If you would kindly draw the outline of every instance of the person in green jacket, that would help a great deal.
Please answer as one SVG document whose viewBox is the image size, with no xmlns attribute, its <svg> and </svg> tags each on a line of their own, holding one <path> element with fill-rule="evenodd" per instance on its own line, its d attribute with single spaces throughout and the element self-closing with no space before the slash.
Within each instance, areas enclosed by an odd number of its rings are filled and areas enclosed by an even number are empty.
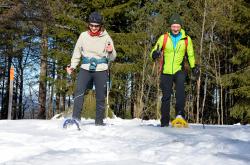
<svg viewBox="0 0 250 165">
<path fill-rule="evenodd" d="M 167 33 L 160 36 L 157 42 L 150 53 L 150 57 L 154 60 L 161 58 L 161 64 L 160 62 L 161 67 L 160 86 L 163 94 L 161 106 L 161 127 L 169 126 L 170 116 L 170 102 L 173 84 L 175 82 L 176 94 L 176 118 L 184 118 L 185 96 L 185 89 L 184 82 L 185 84 L 186 73 L 184 69 L 184 58 L 186 53 L 187 55 L 189 64 L 193 74 L 196 78 L 199 74 L 199 70 L 195 63 L 195 57 L 192 40 L 185 32 L 182 28 L 183 22 L 178 14 L 173 14 L 170 19 L 169 24 L 170 22 L 170 32 Z"/>
</svg>

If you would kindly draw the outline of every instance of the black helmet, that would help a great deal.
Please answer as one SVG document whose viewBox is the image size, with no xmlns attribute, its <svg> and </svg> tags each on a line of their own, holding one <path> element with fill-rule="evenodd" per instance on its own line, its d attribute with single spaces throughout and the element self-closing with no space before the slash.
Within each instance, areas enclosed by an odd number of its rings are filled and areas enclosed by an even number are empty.
<svg viewBox="0 0 250 165">
<path fill-rule="evenodd" d="M 89 23 L 92 23 L 103 24 L 103 19 L 101 15 L 102 14 L 100 14 L 97 12 L 92 12 L 89 16 Z"/>
</svg>

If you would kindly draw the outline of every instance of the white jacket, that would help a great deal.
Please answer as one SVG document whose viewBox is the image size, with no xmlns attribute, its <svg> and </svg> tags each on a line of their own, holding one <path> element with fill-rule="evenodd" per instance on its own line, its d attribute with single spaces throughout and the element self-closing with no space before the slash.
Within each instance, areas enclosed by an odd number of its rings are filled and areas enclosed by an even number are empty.
<svg viewBox="0 0 250 165">
<path fill-rule="evenodd" d="M 89 70 L 89 68 L 90 64 L 83 64 L 82 61 L 82 56 L 90 58 L 94 58 L 99 59 L 105 57 L 109 58 L 109 60 L 113 61 L 116 57 L 116 50 L 115 52 L 113 41 L 105 29 L 99 36 L 90 36 L 88 32 L 89 31 L 82 32 L 79 37 L 75 46 L 72 58 L 71 59 L 71 67 L 75 69 L 76 67 L 79 63 L 81 61 L 81 68 L 86 69 L 84 70 Z M 98 64 L 95 71 L 103 71 L 108 69 L 108 64 L 104 63 L 100 64 Z M 106 50 L 107 45 L 108 46 L 109 43 L 113 48 L 113 52 L 109 54 Z"/>
</svg>

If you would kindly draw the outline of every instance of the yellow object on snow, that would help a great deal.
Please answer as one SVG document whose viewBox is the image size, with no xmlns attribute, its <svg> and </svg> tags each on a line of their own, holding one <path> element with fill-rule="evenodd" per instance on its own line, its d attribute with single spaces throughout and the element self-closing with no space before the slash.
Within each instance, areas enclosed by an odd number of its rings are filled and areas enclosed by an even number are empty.
<svg viewBox="0 0 250 165">
<path fill-rule="evenodd" d="M 189 127 L 188 124 L 185 119 L 178 117 L 172 121 L 172 127 L 179 128 L 188 128 Z"/>
</svg>

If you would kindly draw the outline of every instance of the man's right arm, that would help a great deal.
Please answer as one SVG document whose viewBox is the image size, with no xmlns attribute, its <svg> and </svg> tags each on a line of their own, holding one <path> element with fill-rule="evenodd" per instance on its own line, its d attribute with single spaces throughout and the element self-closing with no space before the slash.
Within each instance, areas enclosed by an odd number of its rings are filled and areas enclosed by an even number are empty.
<svg viewBox="0 0 250 165">
<path fill-rule="evenodd" d="M 151 59 L 155 60 L 156 58 L 155 57 L 159 56 L 160 58 L 159 54 L 161 51 L 161 47 L 162 49 L 164 35 L 161 35 L 159 38 L 151 51 L 150 56 Z"/>
</svg>

